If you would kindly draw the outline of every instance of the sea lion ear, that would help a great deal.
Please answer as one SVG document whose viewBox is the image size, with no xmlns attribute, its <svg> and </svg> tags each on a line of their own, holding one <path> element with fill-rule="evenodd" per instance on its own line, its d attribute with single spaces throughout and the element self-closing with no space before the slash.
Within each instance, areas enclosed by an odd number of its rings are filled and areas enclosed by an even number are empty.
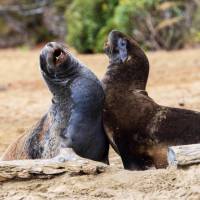
<svg viewBox="0 0 200 200">
<path fill-rule="evenodd" d="M 119 38 L 118 42 L 119 54 L 120 58 L 122 61 L 123 62 L 128 58 L 127 45 L 127 41 L 125 39 Z"/>
</svg>

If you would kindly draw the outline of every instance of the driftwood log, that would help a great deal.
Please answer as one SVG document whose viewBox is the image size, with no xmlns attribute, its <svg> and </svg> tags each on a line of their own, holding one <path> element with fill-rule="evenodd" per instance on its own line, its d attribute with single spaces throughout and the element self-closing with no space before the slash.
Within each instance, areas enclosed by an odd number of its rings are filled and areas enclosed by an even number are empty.
<svg viewBox="0 0 200 200">
<path fill-rule="evenodd" d="M 88 175 L 93 174 L 93 175 L 101 173 L 105 171 L 107 167 L 107 165 L 97 162 L 90 160 L 85 159 L 80 159 L 72 160 L 70 161 L 60 162 L 53 159 L 45 160 L 20 160 L 4 161 L 0 161 L 0 182 L 7 181 L 15 179 L 32 179 L 36 178 L 43 179 L 52 178 L 61 174 L 66 173 L 70 176 Z"/>
<path fill-rule="evenodd" d="M 167 157 L 168 159 L 168 163 L 169 165 L 182 166 L 190 165 L 195 164 L 200 164 L 200 144 L 191 144 L 191 145 L 173 146 L 169 147 L 168 149 L 168 153 Z"/>
</svg>

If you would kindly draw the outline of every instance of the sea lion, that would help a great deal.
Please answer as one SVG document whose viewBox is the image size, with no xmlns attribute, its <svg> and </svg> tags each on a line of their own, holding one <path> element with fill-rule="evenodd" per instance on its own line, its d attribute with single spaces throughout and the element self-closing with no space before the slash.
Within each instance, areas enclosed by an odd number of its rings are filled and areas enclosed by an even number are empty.
<svg viewBox="0 0 200 200">
<path fill-rule="evenodd" d="M 159 105 L 150 98 L 145 90 L 149 72 L 149 63 L 147 57 L 143 51 L 132 38 L 118 31 L 111 31 L 105 46 L 105 53 L 107 54 L 110 63 L 107 69 L 107 71 L 102 81 L 106 97 L 103 116 L 104 118 L 104 123 L 107 134 L 113 147 L 121 156 L 124 168 L 132 170 L 142 170 L 147 169 L 150 167 L 162 168 L 167 166 L 167 147 L 173 145 L 181 145 L 199 143 L 200 141 L 200 113 L 184 109 L 166 107 Z"/>
<path fill-rule="evenodd" d="M 101 83 L 91 71 L 81 63 L 61 44 L 54 42 L 49 42 L 42 50 L 40 54 L 40 67 L 42 75 L 47 85 L 53 96 L 52 100 L 52 104 L 49 110 L 36 125 L 30 133 L 22 136 L 14 143 L 10 146 L 2 158 L 2 160 L 25 159 L 47 159 L 55 157 L 59 152 L 61 148 L 72 148 L 75 153 L 79 156 L 101 162 L 108 163 L 108 159 L 109 143 L 104 130 L 102 119 L 102 113 L 105 96 Z"/>
</svg>

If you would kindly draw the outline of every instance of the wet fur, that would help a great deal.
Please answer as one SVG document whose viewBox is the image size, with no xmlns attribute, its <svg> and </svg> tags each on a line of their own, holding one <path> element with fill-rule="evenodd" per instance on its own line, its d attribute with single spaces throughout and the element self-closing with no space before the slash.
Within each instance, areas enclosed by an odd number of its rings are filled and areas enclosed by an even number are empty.
<svg viewBox="0 0 200 200">
<path fill-rule="evenodd" d="M 128 58 L 125 62 L 114 64 L 116 63 L 111 63 L 108 67 L 107 71 L 102 81 L 106 96 L 106 100 L 104 108 L 104 123 L 107 134 L 114 149 L 120 154 L 125 168 L 128 169 L 137 169 L 141 170 L 154 166 L 157 168 L 162 168 L 167 166 L 167 147 L 173 145 L 180 145 L 198 143 L 200 142 L 200 113 L 188 110 L 161 106 L 154 102 L 154 100 L 149 97 L 145 89 L 148 77 L 149 69 L 148 59 L 142 50 L 133 39 L 119 32 L 114 32 L 112 36 L 116 40 L 118 38 L 122 38 L 128 41 Z"/>
</svg>

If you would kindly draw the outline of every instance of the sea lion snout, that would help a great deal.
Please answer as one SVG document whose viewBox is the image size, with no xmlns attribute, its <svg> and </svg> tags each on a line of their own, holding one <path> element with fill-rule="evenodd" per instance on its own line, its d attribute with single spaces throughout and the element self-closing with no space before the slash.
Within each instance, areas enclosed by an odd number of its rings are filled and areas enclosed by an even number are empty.
<svg viewBox="0 0 200 200">
<path fill-rule="evenodd" d="M 55 42 L 48 42 L 41 51 L 40 56 L 40 61 L 42 69 L 45 69 L 45 67 L 47 71 L 50 72 L 59 70 L 60 66 L 67 60 L 68 56 L 68 54 L 65 46 L 59 43 Z"/>
<path fill-rule="evenodd" d="M 127 60 L 128 56 L 128 52 L 127 48 L 128 42 L 125 37 L 121 32 L 114 30 L 109 33 L 107 41 L 105 44 L 104 49 L 105 53 L 107 54 L 109 58 L 109 62 L 112 64 L 118 64 L 123 63 Z"/>
</svg>

